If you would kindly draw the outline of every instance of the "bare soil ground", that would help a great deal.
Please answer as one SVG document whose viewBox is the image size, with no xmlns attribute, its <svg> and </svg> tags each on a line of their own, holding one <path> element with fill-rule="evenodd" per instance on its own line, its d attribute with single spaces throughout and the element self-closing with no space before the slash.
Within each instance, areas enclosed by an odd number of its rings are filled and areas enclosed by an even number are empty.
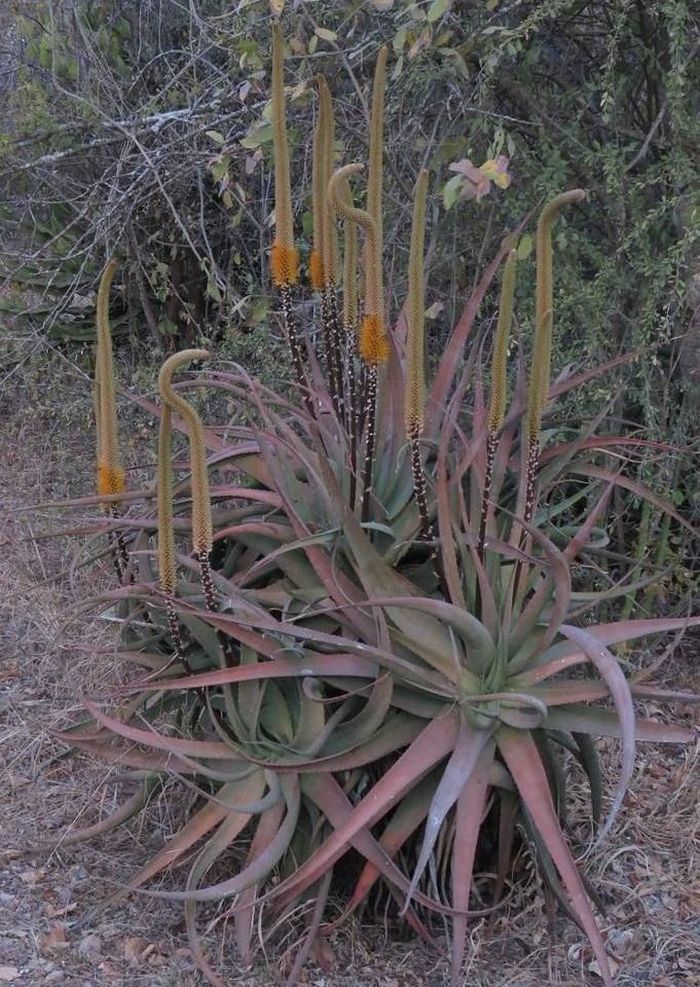
<svg viewBox="0 0 700 987">
<path fill-rule="evenodd" d="M 185 813 L 193 796 L 173 784 L 142 820 L 88 844 L 25 855 L 16 852 L 93 822 L 114 809 L 124 797 L 125 783 L 112 771 L 84 756 L 71 757 L 51 733 L 80 718 L 80 696 L 94 691 L 114 673 L 101 654 L 114 635 L 109 623 L 86 614 L 73 619 L 79 605 L 112 577 L 107 568 L 73 568 L 82 541 L 74 537 L 46 540 L 43 533 L 73 525 L 66 514 L 34 504 L 91 493 L 93 472 L 90 385 L 78 367 L 59 357 L 25 351 L 0 369 L 1 460 L 0 483 L 0 730 L 2 773 L 0 784 L 0 982 L 29 987 L 45 985 L 187 987 L 202 983 L 190 957 L 180 907 L 140 897 L 93 916 L 94 903 L 160 846 Z M 697 987 L 700 983 L 697 778 L 697 751 L 675 747 L 645 747 L 639 756 L 635 782 L 613 836 L 603 849 L 586 860 L 586 869 L 608 910 L 601 921 L 611 954 L 620 965 L 618 987 Z M 580 933 L 562 918 L 556 920 L 554 942 L 548 935 L 539 886 L 534 878 L 516 890 L 502 916 L 473 924 L 464 984 L 473 987 L 574 987 L 602 983 Z M 392 940 L 382 926 L 354 925 L 337 933 L 325 967 L 310 965 L 302 982 L 317 987 L 439 987 L 446 983 L 446 961 L 419 944 Z M 234 951 L 220 921 L 210 934 L 211 956 L 226 961 L 230 985 L 265 987 L 279 982 L 275 961 L 262 956 L 254 971 L 236 971 Z M 690 654 L 681 646 L 667 673 L 685 686 L 693 686 Z M 143 422 L 129 418 L 135 454 L 146 460 Z M 585 826 L 583 791 L 571 786 L 574 815 Z M 652 705 L 648 715 L 666 718 L 670 711 Z M 618 754 L 613 744 L 606 753 L 613 769 Z M 675 714 L 690 719 L 688 707 Z"/>
</svg>

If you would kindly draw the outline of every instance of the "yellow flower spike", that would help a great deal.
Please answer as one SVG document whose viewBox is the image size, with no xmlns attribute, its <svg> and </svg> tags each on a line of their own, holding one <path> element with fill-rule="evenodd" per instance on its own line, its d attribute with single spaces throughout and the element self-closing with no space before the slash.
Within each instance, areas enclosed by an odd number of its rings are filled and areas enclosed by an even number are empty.
<svg viewBox="0 0 700 987">
<path fill-rule="evenodd" d="M 369 518 L 376 425 L 376 413 L 378 374 L 377 367 L 389 358 L 389 344 L 384 325 L 381 272 L 381 260 L 378 249 L 375 223 L 369 212 L 355 207 L 352 203 L 352 197 L 347 192 L 347 181 L 350 175 L 363 171 L 363 164 L 356 163 L 347 165 L 337 170 L 330 179 L 328 187 L 328 198 L 332 209 L 348 224 L 354 224 L 362 227 L 366 236 L 365 313 L 360 331 L 359 352 L 367 368 L 365 406 L 366 427 L 364 461 L 361 484 L 361 520 L 365 523 Z"/>
<path fill-rule="evenodd" d="M 324 122 L 323 169 L 323 189 L 321 214 L 322 228 L 322 256 L 325 284 L 334 284 L 336 280 L 337 260 L 338 248 L 336 227 L 334 222 L 332 209 L 328 199 L 327 189 L 334 170 L 335 154 L 335 121 L 330 91 L 324 78 L 319 76 L 320 115 Z"/>
<path fill-rule="evenodd" d="M 354 331 L 357 325 L 358 313 L 357 276 L 358 246 L 357 227 L 355 223 L 349 222 L 346 226 L 344 234 L 343 285 L 343 321 L 346 329 Z M 354 208 L 349 182 L 346 180 L 340 185 L 340 194 L 347 207 Z"/>
<path fill-rule="evenodd" d="M 173 355 L 166 360 L 161 368 L 159 376 L 159 388 L 161 396 L 168 405 L 181 416 L 187 427 L 189 435 L 190 461 L 192 496 L 192 512 L 193 546 L 198 555 L 209 555 L 213 541 L 213 530 L 203 425 L 198 412 L 173 388 L 173 377 L 176 371 L 184 365 L 194 360 L 208 360 L 210 355 L 207 350 L 191 349 Z"/>
<path fill-rule="evenodd" d="M 424 328 L 425 319 L 424 286 L 424 243 L 428 174 L 427 170 L 422 170 L 418 177 L 415 194 L 409 257 L 407 317 L 407 374 L 405 398 L 405 424 L 407 437 L 417 436 L 422 432 L 425 400 L 425 351 Z"/>
<path fill-rule="evenodd" d="M 95 407 L 97 422 L 97 490 L 100 495 L 108 495 L 120 493 L 126 489 L 125 473 L 120 463 L 114 368 L 109 317 L 109 298 L 112 281 L 118 265 L 116 261 L 110 260 L 102 273 L 98 291 L 96 320 L 97 336 L 97 349 L 95 379 Z"/>
<path fill-rule="evenodd" d="M 272 50 L 272 82 L 271 109 L 273 140 L 275 191 L 275 237 L 271 254 L 271 275 L 274 284 L 279 287 L 297 283 L 299 270 L 298 252 L 294 245 L 291 186 L 284 89 L 284 42 L 279 24 L 275 23 L 272 30 L 273 37 Z"/>
<path fill-rule="evenodd" d="M 374 74 L 370 124 L 367 211 L 372 218 L 375 226 L 376 248 L 377 256 L 381 257 L 383 250 L 383 222 L 382 207 L 384 136 L 384 107 L 386 83 L 386 71 L 388 50 L 386 45 L 379 50 Z M 381 291 L 381 272 L 380 274 L 380 293 Z"/>
<path fill-rule="evenodd" d="M 508 348 L 513 312 L 517 262 L 517 254 L 515 249 L 511 249 L 506 259 L 502 282 L 491 370 L 491 391 L 488 424 L 489 433 L 495 433 L 500 429 L 504 419 L 507 395 L 507 382 L 506 377 Z"/>
<path fill-rule="evenodd" d="M 312 167 L 313 244 L 309 264 L 310 281 L 314 290 L 322 291 L 325 285 L 323 257 L 324 215 L 326 208 L 326 192 L 328 177 L 326 170 L 328 130 L 325 101 L 321 98 L 319 102 L 319 110 L 314 135 Z M 325 86 L 325 81 L 320 74 L 317 78 L 320 97 Z"/>
<path fill-rule="evenodd" d="M 566 206 L 585 200 L 586 192 L 580 188 L 561 193 L 545 205 L 540 215 L 537 228 L 536 247 L 537 272 L 536 277 L 536 317 L 532 367 L 528 400 L 527 428 L 529 441 L 534 444 L 539 441 L 542 414 L 549 394 L 553 319 L 553 274 L 552 229 L 559 212 Z"/>
<path fill-rule="evenodd" d="M 381 259 L 378 253 L 378 244 L 375 223 L 369 212 L 353 206 L 351 198 L 346 198 L 343 192 L 344 184 L 349 177 L 364 170 L 364 166 L 359 163 L 345 165 L 336 171 L 331 178 L 328 188 L 329 201 L 333 210 L 348 223 L 352 223 L 363 228 L 366 237 L 367 257 L 367 266 L 365 274 L 365 315 L 376 319 L 371 328 L 371 333 L 384 332 L 384 325 L 381 268 Z"/>
</svg>

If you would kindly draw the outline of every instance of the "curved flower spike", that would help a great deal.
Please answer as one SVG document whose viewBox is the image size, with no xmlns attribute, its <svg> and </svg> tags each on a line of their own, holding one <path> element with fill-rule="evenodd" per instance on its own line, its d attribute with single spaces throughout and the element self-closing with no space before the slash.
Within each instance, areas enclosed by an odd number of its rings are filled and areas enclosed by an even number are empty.
<svg viewBox="0 0 700 987">
<path fill-rule="evenodd" d="M 193 543 L 195 550 L 199 555 L 210 552 L 213 540 L 211 508 L 203 424 L 198 413 L 173 387 L 173 377 L 176 371 L 186 364 L 194 360 L 207 360 L 210 355 L 207 350 L 191 349 L 173 355 L 164 362 L 159 373 L 159 390 L 164 401 L 183 418 L 187 426 L 189 437 L 191 477 L 193 509 Z"/>
</svg>

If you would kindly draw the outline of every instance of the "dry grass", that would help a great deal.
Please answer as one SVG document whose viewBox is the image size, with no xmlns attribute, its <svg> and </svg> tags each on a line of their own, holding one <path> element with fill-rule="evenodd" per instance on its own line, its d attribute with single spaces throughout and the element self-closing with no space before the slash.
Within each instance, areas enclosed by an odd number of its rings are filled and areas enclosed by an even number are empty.
<svg viewBox="0 0 700 987">
<path fill-rule="evenodd" d="M 12 851 L 96 820 L 118 805 L 126 786 L 114 772 L 86 757 L 69 758 L 50 733 L 79 716 L 81 691 L 90 692 L 114 674 L 99 653 L 111 639 L 111 625 L 88 617 L 69 624 L 70 609 L 112 578 L 109 569 L 72 569 L 77 539 L 42 540 L 41 533 L 61 526 L 56 510 L 28 508 L 29 504 L 90 492 L 92 483 L 91 400 L 84 374 L 63 360 L 54 359 L 48 379 L 45 353 L 38 360 L 17 369 L 2 393 L 6 423 L 0 493 L 3 520 L 0 532 L 0 730 L 3 764 L 0 807 L 1 848 Z M 21 985 L 62 984 L 90 987 L 110 984 L 186 987 L 200 983 L 190 957 L 179 908 L 139 897 L 92 918 L 91 905 L 160 844 L 183 817 L 193 796 L 173 784 L 142 821 L 85 846 L 60 848 L 51 854 L 20 857 L 7 852 L 0 876 L 0 980 Z M 618 986 L 687 987 L 700 984 L 700 946 L 697 939 L 698 885 L 697 751 L 647 747 L 640 753 L 636 780 L 612 840 L 586 864 L 608 910 L 602 924 L 612 954 L 621 964 Z M 551 946 L 536 880 L 517 888 L 503 914 L 490 923 L 474 924 L 464 983 L 474 987 L 574 987 L 602 982 L 590 968 L 592 955 L 575 928 L 561 918 L 556 921 L 557 945 Z M 302 982 L 317 987 L 438 987 L 446 982 L 446 962 L 417 943 L 393 941 L 382 927 L 355 925 L 339 932 L 330 944 L 326 970 L 312 965 Z M 262 962 L 254 972 L 239 971 L 229 982 L 245 987 L 262 987 L 276 982 L 275 968 Z M 230 940 L 221 945 L 222 915 L 211 914 L 216 921 L 210 941 L 214 957 L 223 948 L 228 969 L 235 969 Z M 575 825 L 585 826 L 583 791 L 574 777 L 570 786 Z M 688 678 L 688 656 L 675 656 L 675 672 Z M 147 460 L 139 426 L 134 422 L 135 451 Z M 613 765 L 618 752 L 611 744 L 605 755 Z M 656 706 L 648 712 L 663 717 L 668 712 Z"/>
</svg>

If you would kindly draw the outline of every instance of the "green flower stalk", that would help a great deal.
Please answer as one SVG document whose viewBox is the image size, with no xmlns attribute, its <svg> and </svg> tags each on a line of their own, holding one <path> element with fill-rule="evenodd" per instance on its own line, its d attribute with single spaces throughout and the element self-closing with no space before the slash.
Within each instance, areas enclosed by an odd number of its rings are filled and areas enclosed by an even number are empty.
<svg viewBox="0 0 700 987">
<path fill-rule="evenodd" d="M 126 488 L 125 475 L 120 459 L 115 379 L 111 331 L 109 319 L 109 299 L 112 282 L 118 266 L 116 260 L 110 260 L 103 270 L 98 290 L 96 317 L 97 350 L 96 355 L 94 401 L 95 407 L 97 442 L 97 493 L 102 496 L 108 496 L 124 492 Z M 114 564 L 117 577 L 121 581 L 128 567 L 129 557 L 122 531 L 116 531 L 116 547 L 111 531 L 108 538 L 114 554 Z M 106 509 L 115 518 L 118 514 L 118 507 L 111 503 Z"/>
<path fill-rule="evenodd" d="M 486 462 L 478 544 L 479 556 L 483 559 L 484 546 L 493 479 L 495 458 L 500 431 L 504 420 L 507 400 L 507 355 L 513 314 L 517 261 L 516 249 L 511 249 L 506 259 L 501 287 L 498 316 L 491 369 L 491 389 L 488 418 L 488 428 L 486 448 Z"/>
<path fill-rule="evenodd" d="M 425 385 L 424 243 L 428 174 L 427 170 L 422 170 L 418 177 L 415 194 L 409 258 L 407 318 L 407 373 L 404 414 L 406 434 L 409 444 L 415 497 L 420 519 L 419 538 L 432 540 L 433 532 L 428 509 L 426 480 L 422 461 L 420 439 L 424 423 Z"/>
<path fill-rule="evenodd" d="M 161 368 L 159 376 L 159 388 L 162 399 L 170 408 L 181 416 L 187 427 L 189 438 L 192 504 L 192 524 L 193 546 L 199 562 L 206 606 L 210 610 L 215 610 L 215 599 L 211 577 L 210 554 L 213 542 L 213 528 L 203 424 L 198 413 L 173 387 L 173 374 L 185 364 L 195 360 L 207 360 L 210 354 L 205 350 L 191 349 L 175 354 L 167 359 Z"/>
<path fill-rule="evenodd" d="M 527 432 L 528 454 L 524 516 L 527 523 L 531 521 L 534 509 L 536 477 L 539 463 L 541 423 L 543 412 L 549 395 L 553 324 L 553 267 L 552 228 L 559 213 L 565 206 L 585 200 L 586 192 L 580 188 L 561 193 L 544 206 L 538 222 L 536 244 L 536 260 L 537 264 L 535 337 L 527 409 Z"/>
</svg>

